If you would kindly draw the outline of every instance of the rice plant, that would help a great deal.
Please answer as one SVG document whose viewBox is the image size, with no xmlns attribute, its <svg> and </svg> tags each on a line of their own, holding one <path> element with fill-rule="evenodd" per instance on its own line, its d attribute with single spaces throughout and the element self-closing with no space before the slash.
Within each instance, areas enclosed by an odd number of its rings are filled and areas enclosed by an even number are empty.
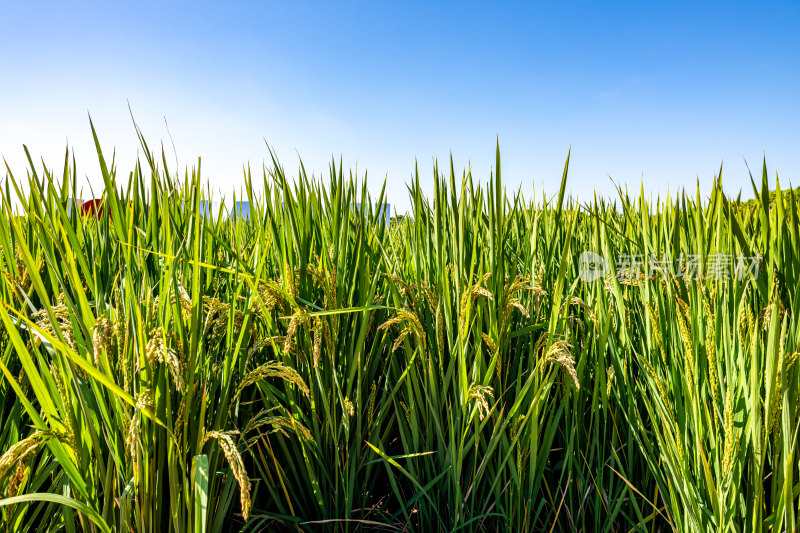
<svg viewBox="0 0 800 533">
<path fill-rule="evenodd" d="M 499 146 L 493 171 L 484 185 L 450 165 L 432 168 L 433 195 L 426 198 L 419 169 L 408 187 L 411 210 L 388 224 L 384 217 L 385 192 L 372 197 L 365 180 L 333 161 L 326 177 L 286 171 L 274 155 L 260 176 L 248 169 L 231 203 L 215 197 L 202 179 L 201 162 L 181 173 L 152 151 L 139 131 L 143 157 L 122 180 L 94 137 L 104 192 L 92 211 L 76 210 L 78 170 L 68 151 L 61 172 L 30 162 L 25 179 L 9 170 L 2 189 L 0 328 L 0 514 L 3 531 L 363 531 L 793 531 L 797 528 L 800 487 L 797 456 L 800 329 L 796 321 L 800 245 L 797 194 L 771 185 L 765 165 L 750 202 L 725 195 L 719 175 L 708 199 L 689 192 L 655 200 L 620 189 L 618 198 L 584 202 L 565 196 L 569 155 L 556 197 L 509 194 L 503 186 Z M 581 256 L 589 250 L 605 265 L 598 277 L 585 278 Z M 248 201 L 249 213 L 229 212 L 238 200 Z"/>
</svg>

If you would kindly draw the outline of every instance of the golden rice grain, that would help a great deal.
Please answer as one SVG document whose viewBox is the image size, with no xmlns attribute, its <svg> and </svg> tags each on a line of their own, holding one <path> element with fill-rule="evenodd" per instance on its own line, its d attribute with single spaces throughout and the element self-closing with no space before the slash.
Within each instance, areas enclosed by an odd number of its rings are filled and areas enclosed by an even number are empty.
<svg viewBox="0 0 800 533">
<path fill-rule="evenodd" d="M 221 432 L 214 430 L 205 434 L 203 441 L 203 445 L 212 438 L 216 440 L 227 460 L 233 475 L 240 487 L 240 501 L 244 520 L 248 520 L 251 503 L 250 494 L 251 488 L 251 484 L 244 467 L 243 459 L 231 436 L 231 432 Z"/>
</svg>

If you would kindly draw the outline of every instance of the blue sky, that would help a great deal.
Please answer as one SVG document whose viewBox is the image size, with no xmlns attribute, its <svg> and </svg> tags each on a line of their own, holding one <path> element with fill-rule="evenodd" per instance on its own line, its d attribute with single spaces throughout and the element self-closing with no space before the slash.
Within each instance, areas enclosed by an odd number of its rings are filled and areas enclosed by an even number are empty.
<svg viewBox="0 0 800 533">
<path fill-rule="evenodd" d="M 377 191 L 386 176 L 390 201 L 402 211 L 408 204 L 406 189 L 417 159 L 423 181 L 430 184 L 433 158 L 445 162 L 452 152 L 457 169 L 471 164 L 474 176 L 485 182 L 494 163 L 495 138 L 500 138 L 505 185 L 522 188 L 526 196 L 556 191 L 567 152 L 572 147 L 569 192 L 582 198 L 615 194 L 611 180 L 658 194 L 699 183 L 705 191 L 722 162 L 727 192 L 751 194 L 744 159 L 759 170 L 763 156 L 784 185 L 800 181 L 800 1 L 751 3 L 725 2 L 535 3 L 486 3 L 276 2 L 206 5 L 202 3 L 43 3 L 37 7 L 20 1 L 2 8 L 0 39 L 0 152 L 15 173 L 25 173 L 23 143 L 51 166 L 61 166 L 67 141 L 77 154 L 80 175 L 97 188 L 100 182 L 87 116 L 91 112 L 105 151 L 116 149 L 119 171 L 130 171 L 138 150 L 127 102 L 151 146 L 163 141 L 173 162 L 172 141 L 181 167 L 203 159 L 203 176 L 224 194 L 240 187 L 243 163 L 258 168 L 268 156 L 264 140 L 273 145 L 287 171 L 296 175 L 298 153 L 309 170 L 325 173 L 331 156 L 368 173 L 372 191 Z"/>
</svg>

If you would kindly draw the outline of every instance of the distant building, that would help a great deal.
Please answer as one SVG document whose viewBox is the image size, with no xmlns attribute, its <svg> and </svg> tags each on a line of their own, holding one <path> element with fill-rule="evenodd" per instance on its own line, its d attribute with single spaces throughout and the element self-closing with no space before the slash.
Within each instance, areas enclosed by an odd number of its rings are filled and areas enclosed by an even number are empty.
<svg viewBox="0 0 800 533">
<path fill-rule="evenodd" d="M 381 221 L 385 221 L 386 225 L 389 225 L 391 217 L 390 203 L 384 203 L 381 211 L 380 212 Z M 378 207 L 376 205 L 376 210 Z"/>
<path fill-rule="evenodd" d="M 73 212 L 73 208 L 80 210 L 80 208 L 83 202 L 81 198 L 67 198 L 67 211 L 70 216 Z"/>
<path fill-rule="evenodd" d="M 235 203 L 234 207 L 230 210 L 230 217 L 233 218 L 249 219 L 250 215 L 250 206 L 249 202 L 244 201 L 240 201 Z"/>
<path fill-rule="evenodd" d="M 391 215 L 390 203 L 385 203 L 381 206 L 375 203 L 375 211 L 379 213 L 379 220 L 389 225 L 390 221 Z M 358 201 L 355 205 L 355 209 L 360 209 L 361 205 Z"/>
</svg>

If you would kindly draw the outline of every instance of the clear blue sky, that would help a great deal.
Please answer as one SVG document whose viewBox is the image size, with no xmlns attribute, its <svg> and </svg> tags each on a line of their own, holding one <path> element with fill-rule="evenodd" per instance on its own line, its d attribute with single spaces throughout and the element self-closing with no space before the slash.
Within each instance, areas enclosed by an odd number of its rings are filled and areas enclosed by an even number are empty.
<svg viewBox="0 0 800 533">
<path fill-rule="evenodd" d="M 60 167 L 67 141 L 75 149 L 81 175 L 96 186 L 99 182 L 87 116 L 91 112 L 105 150 L 116 148 L 119 169 L 127 174 L 138 150 L 127 102 L 152 146 L 163 140 L 175 160 L 164 119 L 168 122 L 180 165 L 191 165 L 202 155 L 204 174 L 216 190 L 228 192 L 240 186 L 243 163 L 259 168 L 267 154 L 264 139 L 274 146 L 286 169 L 295 175 L 298 152 L 310 170 L 325 172 L 331 156 L 368 172 L 375 191 L 386 175 L 391 201 L 401 210 L 408 205 L 406 187 L 417 158 L 423 179 L 429 184 L 433 157 L 445 162 L 452 151 L 457 168 L 472 164 L 473 175 L 485 181 L 493 164 L 495 139 L 500 136 L 505 184 L 522 187 L 525 194 L 555 191 L 568 149 L 572 147 L 569 189 L 574 195 L 613 194 L 611 179 L 658 194 L 700 182 L 705 191 L 723 161 L 723 179 L 729 192 L 751 194 L 744 159 L 759 170 L 763 155 L 784 184 L 800 185 L 800 1 L 777 2 L 508 3 L 504 4 L 408 2 L 394 7 L 382 2 L 257 2 L 215 6 L 196 2 L 166 6 L 153 2 L 5 4 L 0 21 L 0 152 L 15 173 L 25 174 L 23 143 L 50 165 Z"/>
</svg>

